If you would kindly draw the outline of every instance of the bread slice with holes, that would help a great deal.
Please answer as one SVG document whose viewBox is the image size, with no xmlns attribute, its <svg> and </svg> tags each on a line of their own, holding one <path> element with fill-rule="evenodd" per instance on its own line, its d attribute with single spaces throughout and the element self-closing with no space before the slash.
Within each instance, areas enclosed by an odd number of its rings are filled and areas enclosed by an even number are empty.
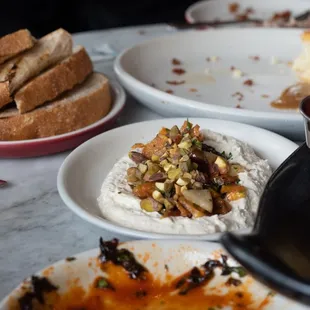
<svg viewBox="0 0 310 310">
<path fill-rule="evenodd" d="M 0 38 L 0 64 L 4 63 L 7 60 L 33 47 L 36 41 L 35 39 L 27 29 L 22 29 L 12 33 L 4 36 Z"/>
<path fill-rule="evenodd" d="M 37 108 L 30 112 L 21 115 L 16 108 L 9 109 L 0 113 L 0 141 L 25 140 L 54 136 L 70 132 L 87 126 L 99 120 L 107 114 L 111 108 L 112 101 L 109 83 L 107 78 L 103 75 L 99 73 L 93 73 L 81 84 L 76 86 L 68 92 L 61 95 L 61 97 L 49 103 Z"/>
<path fill-rule="evenodd" d="M 45 103 L 54 99 L 64 92 L 73 88 L 74 86 L 83 82 L 93 69 L 92 63 L 84 47 L 78 46 L 74 48 L 73 54 L 55 66 L 36 77 L 30 81 L 15 93 L 14 99 L 17 107 L 20 113 L 26 113 Z"/>
<path fill-rule="evenodd" d="M 68 56 L 72 53 L 72 37 L 68 32 L 62 29 L 59 29 L 45 36 L 38 41 L 33 48 L 9 60 L 0 66 L 0 108 L 4 106 L 13 100 L 11 96 L 14 92 L 21 88 L 28 80 L 34 77 L 44 70 L 54 65 Z"/>
</svg>

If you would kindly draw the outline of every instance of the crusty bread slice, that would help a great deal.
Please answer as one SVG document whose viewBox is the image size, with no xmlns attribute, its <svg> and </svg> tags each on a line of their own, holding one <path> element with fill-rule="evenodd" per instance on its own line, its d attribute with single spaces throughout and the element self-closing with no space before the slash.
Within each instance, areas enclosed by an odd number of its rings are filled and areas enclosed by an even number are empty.
<svg viewBox="0 0 310 310">
<path fill-rule="evenodd" d="M 72 52 L 72 38 L 69 33 L 62 29 L 58 29 L 40 39 L 34 47 L 20 55 L 19 55 L 0 66 L 0 108 L 13 100 L 8 94 L 12 95 L 12 93 L 20 88 L 24 83 L 38 74 L 42 71 L 69 56 Z"/>
<path fill-rule="evenodd" d="M 22 29 L 20 30 L 15 32 L 7 35 L 0 38 L 0 64 L 4 63 L 7 60 L 31 48 L 34 44 L 36 40 L 32 36 L 30 32 L 26 29 Z"/>
<path fill-rule="evenodd" d="M 15 115 L 10 111 L 11 117 L 0 118 L 0 141 L 22 140 L 46 137 L 57 135 L 73 131 L 89 125 L 97 121 L 106 115 L 110 110 L 112 101 L 108 79 L 103 75 L 99 73 L 92 73 L 83 84 L 77 86 L 70 91 L 64 94 L 60 98 L 40 107 L 30 112 L 23 114 L 19 114 L 17 109 L 15 109 Z"/>
<path fill-rule="evenodd" d="M 19 90 L 16 93 L 14 99 L 20 113 L 24 113 L 30 111 L 39 106 L 58 97 L 62 92 L 72 89 L 75 85 L 83 82 L 88 75 L 92 72 L 93 68 L 92 63 L 85 49 L 81 46 L 77 46 L 74 50 L 73 54 L 68 57 L 59 64 L 44 72 L 29 82 Z"/>
</svg>

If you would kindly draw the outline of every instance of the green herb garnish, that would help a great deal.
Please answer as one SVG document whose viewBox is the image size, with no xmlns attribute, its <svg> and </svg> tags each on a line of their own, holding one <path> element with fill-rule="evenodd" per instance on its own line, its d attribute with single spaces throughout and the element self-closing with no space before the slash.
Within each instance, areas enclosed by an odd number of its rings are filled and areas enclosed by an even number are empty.
<svg viewBox="0 0 310 310">
<path fill-rule="evenodd" d="M 100 277 L 96 282 L 95 287 L 101 289 L 110 289 L 114 290 L 114 288 L 109 282 L 106 278 L 102 277 Z"/>
</svg>

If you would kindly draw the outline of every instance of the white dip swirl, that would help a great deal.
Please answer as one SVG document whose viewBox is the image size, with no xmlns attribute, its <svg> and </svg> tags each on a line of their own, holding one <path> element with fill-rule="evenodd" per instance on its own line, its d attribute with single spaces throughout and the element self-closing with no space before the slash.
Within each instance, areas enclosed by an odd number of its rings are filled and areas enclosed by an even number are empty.
<svg viewBox="0 0 310 310">
<path fill-rule="evenodd" d="M 258 157 L 252 148 L 245 143 L 228 136 L 226 136 L 207 130 L 201 130 L 205 138 L 205 143 L 213 147 L 220 152 L 231 153 L 232 155 L 228 162 L 240 164 L 245 168 L 245 172 L 239 173 L 240 184 L 247 188 L 247 194 L 245 198 L 229 202 L 232 206 L 232 211 L 224 215 L 215 215 L 192 219 L 192 218 L 179 217 L 161 218 L 161 215 L 156 212 L 146 212 L 140 208 L 140 199 L 133 195 L 131 189 L 126 180 L 126 172 L 129 167 L 136 166 L 127 156 L 120 159 L 114 166 L 102 184 L 101 194 L 98 200 L 100 209 L 104 217 L 110 221 L 126 227 L 149 232 L 176 234 L 186 234 L 193 235 L 208 234 L 230 230 L 230 231 L 252 227 L 254 223 L 260 197 L 267 182 L 272 172 L 268 162 Z"/>
</svg>

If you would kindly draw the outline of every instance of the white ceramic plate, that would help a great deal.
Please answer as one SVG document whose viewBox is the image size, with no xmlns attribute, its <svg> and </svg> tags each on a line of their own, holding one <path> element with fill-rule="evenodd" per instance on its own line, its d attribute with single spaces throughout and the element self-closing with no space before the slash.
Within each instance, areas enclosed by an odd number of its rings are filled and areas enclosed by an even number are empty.
<svg viewBox="0 0 310 310">
<path fill-rule="evenodd" d="M 218 240 L 220 234 L 198 235 L 178 235 L 147 232 L 124 227 L 105 219 L 101 213 L 98 206 L 97 199 L 99 196 L 102 183 L 110 170 L 117 161 L 129 152 L 131 146 L 138 142 L 146 142 L 151 140 L 158 132 L 162 126 L 170 128 L 176 124 L 181 126 L 185 119 L 166 119 L 133 124 L 109 131 L 94 138 L 88 141 L 76 149 L 68 156 L 59 170 L 57 183 L 59 194 L 67 206 L 74 212 L 83 219 L 101 228 L 118 233 L 139 238 L 147 238 L 184 239 L 191 240 L 195 239 L 206 240 Z M 277 168 L 296 148 L 296 144 L 278 135 L 259 128 L 232 122 L 208 119 L 190 119 L 190 121 L 201 126 L 202 129 L 209 129 L 223 134 L 232 136 L 251 145 L 260 157 L 268 160 L 273 169 Z"/>
<path fill-rule="evenodd" d="M 220 20 L 234 20 L 235 16 L 229 12 L 229 3 L 238 3 L 240 7 L 240 13 L 242 13 L 245 9 L 250 7 L 254 10 L 253 14 L 249 14 L 249 18 L 262 19 L 266 20 L 272 17 L 275 12 L 282 12 L 287 10 L 291 11 L 293 16 L 303 13 L 309 9 L 309 2 L 306 0 L 271 0 L 267 1 L 257 0 L 209 0 L 207 1 L 200 1 L 192 5 L 187 9 L 185 14 L 186 20 L 190 23 Z"/>
<path fill-rule="evenodd" d="M 292 29 L 254 29 L 218 29 L 203 31 L 194 31 L 184 32 L 147 41 L 126 50 L 118 57 L 115 63 L 115 70 L 119 79 L 128 91 L 144 105 L 165 116 L 206 117 L 230 120 L 247 123 L 274 131 L 295 139 L 304 140 L 303 121 L 297 110 L 279 110 L 271 107 L 270 102 L 278 97 L 285 88 L 295 83 L 297 79 L 287 63 L 298 56 L 302 49 L 300 37 L 302 30 Z M 231 66 L 241 70 L 247 75 L 240 78 L 233 78 Z M 186 69 L 186 74 L 178 76 L 171 71 L 176 67 Z M 183 62 L 183 66 L 173 66 L 171 62 L 173 58 L 178 58 Z M 167 81 L 183 81 L 187 83 L 180 85 L 168 85 Z M 248 79 L 253 79 L 255 86 L 246 86 L 242 83 Z M 208 62 L 205 58 L 214 56 L 221 58 L 216 62 Z M 238 101 L 238 96 L 232 96 L 237 92 L 241 92 L 244 96 L 243 101 Z M 272 65 L 271 60 L 274 55 L 282 63 Z M 255 61 L 249 56 L 260 56 L 260 61 Z M 174 94 L 168 94 L 165 90 L 173 90 Z M 266 94 L 269 98 L 262 98 Z M 236 108 L 238 104 L 243 108 Z M 196 89 L 197 93 L 191 90 Z"/>
<path fill-rule="evenodd" d="M 211 258 L 219 259 L 219 254 L 225 253 L 218 244 L 203 242 L 192 242 L 162 241 L 135 241 L 122 244 L 122 247 L 126 248 L 133 252 L 135 256 L 156 278 L 165 279 L 167 271 L 165 265 L 169 267 L 169 272 L 173 278 L 184 273 L 193 267 L 201 265 Z M 37 273 L 38 275 L 47 277 L 50 282 L 58 287 L 61 294 L 66 293 L 69 289 L 78 285 L 87 291 L 88 287 L 93 283 L 96 277 L 104 274 L 96 263 L 99 252 L 98 248 L 75 256 L 75 260 L 69 262 L 65 260 L 56 263 Z M 266 297 L 270 290 L 246 276 L 242 281 L 247 283 L 246 288 L 252 295 L 254 308 L 263 302 L 267 298 L 269 299 L 267 306 L 259 309 L 274 310 L 290 309 L 301 310 L 306 308 L 278 295 Z M 0 310 L 9 310 L 9 304 L 23 294 L 22 286 L 27 286 L 27 280 L 26 280 L 0 303 Z M 222 291 L 223 284 L 225 283 L 229 276 L 224 277 L 217 274 L 211 283 L 207 284 L 207 287 L 213 287 L 212 292 Z M 226 287 L 226 291 L 235 289 Z M 233 261 L 228 261 L 231 266 Z"/>
</svg>

